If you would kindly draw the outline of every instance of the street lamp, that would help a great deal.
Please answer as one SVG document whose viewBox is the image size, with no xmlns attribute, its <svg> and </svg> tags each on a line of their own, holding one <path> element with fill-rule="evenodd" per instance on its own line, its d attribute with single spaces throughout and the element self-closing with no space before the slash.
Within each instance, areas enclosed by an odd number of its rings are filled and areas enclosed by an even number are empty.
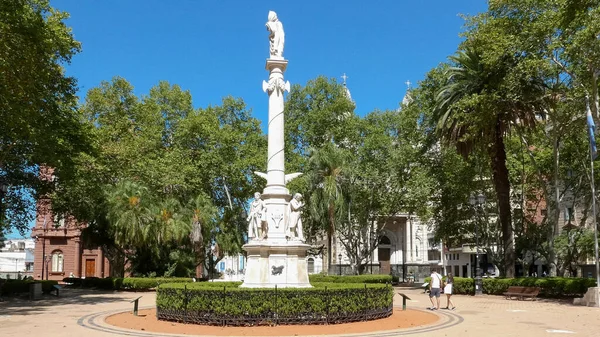
<svg viewBox="0 0 600 337">
<path fill-rule="evenodd" d="M 342 254 L 340 254 L 342 253 L 338 254 L 338 260 L 339 270 L 339 274 L 341 277 L 341 273 L 342 265 L 341 267 Z"/>
<path fill-rule="evenodd" d="M 48 266 L 52 258 L 52 256 L 51 255 L 47 255 L 46 257 L 45 255 L 45 264 L 46 280 L 50 279 L 48 278 L 49 272 L 49 266 Z"/>
<path fill-rule="evenodd" d="M 479 258 L 479 238 L 478 231 L 479 209 L 482 208 L 485 201 L 485 197 L 481 192 L 476 196 L 471 194 L 469 198 L 469 203 L 473 206 L 477 206 L 476 210 L 477 216 L 475 223 L 476 252 L 475 285 L 475 295 L 482 295 L 482 281 L 480 265 Z"/>
<path fill-rule="evenodd" d="M 3 182 L 5 181 L 0 180 L 0 220 L 2 220 L 4 216 L 4 210 L 3 206 L 4 202 L 4 198 L 6 194 L 8 191 L 8 186 Z"/>
</svg>

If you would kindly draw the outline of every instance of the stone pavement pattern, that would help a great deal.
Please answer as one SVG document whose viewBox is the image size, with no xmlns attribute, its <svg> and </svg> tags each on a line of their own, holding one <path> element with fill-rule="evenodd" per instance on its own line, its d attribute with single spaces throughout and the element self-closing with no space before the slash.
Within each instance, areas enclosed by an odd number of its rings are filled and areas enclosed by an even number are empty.
<svg viewBox="0 0 600 337">
<path fill-rule="evenodd" d="M 449 312 L 441 310 L 443 317 L 441 323 L 452 320 L 454 324 L 446 324 L 445 328 L 440 327 L 370 334 L 370 336 L 401 336 L 405 335 L 424 336 L 520 336 L 558 336 L 567 334 L 578 336 L 600 336 L 600 309 L 574 306 L 567 302 L 549 300 L 527 301 L 508 300 L 497 296 L 486 296 L 476 297 L 455 295 L 453 299 L 457 306 L 457 310 Z M 0 303 L 0 336 L 5 337 L 19 336 L 62 337 L 67 336 L 108 337 L 122 335 L 138 336 L 151 335 L 144 332 L 131 332 L 115 330 L 112 332 L 102 331 L 103 327 L 110 327 L 102 323 L 102 319 L 97 319 L 92 323 L 98 323 L 101 329 L 92 329 L 88 326 L 82 326 L 82 317 L 101 316 L 95 314 L 110 311 L 131 310 L 132 305 L 129 301 L 141 295 L 140 307 L 150 307 L 154 305 L 155 296 L 153 292 L 136 293 L 124 292 L 99 292 L 86 290 L 64 289 L 60 298 L 46 297 L 40 301 L 32 302 L 20 299 L 10 299 Z M 427 295 L 418 290 L 401 289 L 400 291 L 409 295 L 413 300 L 408 303 L 409 308 L 425 308 L 430 305 Z M 397 295 L 394 300 L 396 306 L 401 306 L 401 299 Z M 445 306 L 444 298 L 441 306 Z"/>
</svg>

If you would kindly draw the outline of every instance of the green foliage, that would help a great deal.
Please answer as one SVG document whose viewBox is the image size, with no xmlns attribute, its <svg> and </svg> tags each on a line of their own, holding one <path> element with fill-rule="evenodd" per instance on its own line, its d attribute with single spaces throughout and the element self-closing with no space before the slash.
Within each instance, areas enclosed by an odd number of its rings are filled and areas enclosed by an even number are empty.
<svg viewBox="0 0 600 337">
<path fill-rule="evenodd" d="M 64 283 L 77 287 L 89 288 L 93 288 L 105 290 L 118 290 L 122 288 L 123 278 L 115 278 L 111 277 L 103 278 L 94 277 L 78 278 L 72 278 L 68 277 L 63 279 Z"/>
<path fill-rule="evenodd" d="M 305 198 L 308 212 L 304 213 L 304 231 L 309 241 L 322 236 L 327 236 L 326 265 L 330 265 L 337 253 L 331 243 L 331 238 L 335 234 L 344 249 L 354 274 L 362 274 L 378 242 L 377 238 L 382 231 L 388 219 L 401 211 L 425 217 L 429 215 L 425 205 L 433 187 L 427 176 L 427 165 L 414 165 L 422 155 L 417 109 L 410 110 L 410 119 L 404 111 L 373 111 L 363 118 L 354 115 L 354 104 L 350 101 L 345 88 L 333 80 L 320 77 L 303 86 L 295 86 L 290 93 L 286 105 L 286 155 L 288 168 L 305 172 L 303 176 L 293 181 L 289 188 L 302 193 Z"/>
<path fill-rule="evenodd" d="M 285 106 L 286 124 L 285 122 L 286 159 L 289 163 L 293 172 L 303 168 L 309 155 L 309 148 L 319 148 L 329 142 L 340 143 L 354 131 L 349 127 L 353 120 L 355 105 L 347 96 L 345 87 L 334 80 L 320 76 L 315 79 L 309 81 L 305 86 L 293 85 L 286 100 Z"/>
<path fill-rule="evenodd" d="M 70 63 L 72 57 L 80 51 L 80 43 L 75 40 L 70 29 L 65 23 L 69 15 L 51 7 L 48 0 L 0 0 L 0 84 L 0 161 L 0 182 L 8 186 L 8 192 L 3 198 L 3 207 L 0 219 L 0 231 L 14 228 L 25 234 L 35 214 L 35 197 L 52 191 L 56 186 L 46 181 L 40 181 L 39 165 L 53 166 L 56 180 L 69 180 L 76 166 L 76 159 L 80 153 L 93 151 L 87 134 L 89 130 L 81 122 L 81 115 L 76 108 L 76 80 L 66 75 L 63 67 Z"/>
<path fill-rule="evenodd" d="M 229 283 L 230 287 L 226 284 L 207 282 L 205 283 L 179 284 L 161 284 L 157 290 L 156 304 L 159 318 L 161 318 L 161 311 L 178 311 L 182 314 L 201 315 L 216 315 L 216 317 L 243 319 L 268 319 L 275 312 L 278 319 L 283 320 L 287 318 L 300 317 L 322 320 L 329 315 L 340 317 L 356 315 L 369 311 L 392 309 L 394 292 L 391 286 L 379 284 L 358 284 L 322 283 L 313 288 L 301 289 L 292 288 L 274 289 L 258 289 L 238 288 L 239 283 Z M 190 299 L 187 303 L 184 298 Z"/>
<path fill-rule="evenodd" d="M 253 178 L 253 171 L 264 171 L 266 152 L 266 140 L 260 128 L 260 121 L 252 117 L 243 100 L 226 96 L 219 105 L 197 109 L 193 107 L 191 94 L 178 86 L 163 81 L 151 89 L 148 95 L 136 97 L 131 84 L 122 78 L 115 77 L 111 82 L 104 82 L 89 91 L 81 110 L 98 146 L 98 153 L 92 157 L 79 156 L 80 165 L 75 177 L 61 183 L 53 201 L 53 209 L 62 210 L 65 205 L 78 204 L 78 209 L 69 210 L 74 217 L 89 224 L 86 234 L 90 244 L 101 244 L 115 266 L 126 254 L 136 275 L 172 275 L 187 276 L 194 273 L 196 265 L 214 261 L 211 254 L 218 252 L 217 261 L 226 253 L 239 253 L 244 242 L 246 202 L 256 190 L 260 190 L 265 182 Z M 212 244 L 218 245 L 219 250 L 209 250 Z"/>
<path fill-rule="evenodd" d="M 357 275 L 345 276 L 329 275 L 313 274 L 309 275 L 309 279 L 312 284 L 316 282 L 323 283 L 342 283 L 346 284 L 359 283 L 392 283 L 392 276 L 388 275 Z"/>
<path fill-rule="evenodd" d="M 454 277 L 453 290 L 453 294 L 474 294 L 474 279 L 470 278 L 466 278 Z M 425 283 L 430 283 L 431 279 L 431 277 L 426 277 L 424 280 Z M 444 283 L 447 277 L 443 277 Z"/>
<path fill-rule="evenodd" d="M 526 277 L 524 278 L 483 278 L 483 292 L 492 295 L 502 295 L 511 286 L 518 286 L 537 287 L 541 288 L 540 296 L 545 297 L 564 297 L 583 296 L 589 287 L 594 287 L 596 283 L 595 279 L 587 278 L 574 278 L 548 277 L 540 278 Z M 470 278 L 464 278 L 454 277 L 453 294 L 474 294 L 474 279 Z M 431 277 L 427 277 L 424 282 L 429 282 Z"/>
<path fill-rule="evenodd" d="M 64 278 L 63 282 L 70 284 L 76 287 L 93 288 L 107 290 L 146 290 L 153 289 L 164 283 L 188 283 L 192 282 L 192 278 L 147 278 L 127 277 L 129 278 L 110 277 L 104 278 L 91 277 L 87 278 Z"/>
<path fill-rule="evenodd" d="M 554 239 L 554 246 L 558 264 L 561 270 L 568 271 L 572 276 L 576 275 L 579 264 L 585 263 L 586 259 L 593 259 L 594 255 L 594 231 L 591 229 L 585 229 L 578 227 L 577 227 L 564 231 Z"/>
<path fill-rule="evenodd" d="M 14 280 L 8 279 L 2 287 L 2 295 L 13 295 L 25 293 L 28 293 L 30 284 L 37 283 L 41 283 L 43 293 L 50 293 L 52 290 L 54 285 L 58 285 L 58 281 L 46 280 Z"/>
<path fill-rule="evenodd" d="M 164 283 L 184 283 L 193 281 L 189 278 L 124 278 L 122 285 L 123 289 L 136 290 L 145 290 L 155 288 Z"/>
</svg>

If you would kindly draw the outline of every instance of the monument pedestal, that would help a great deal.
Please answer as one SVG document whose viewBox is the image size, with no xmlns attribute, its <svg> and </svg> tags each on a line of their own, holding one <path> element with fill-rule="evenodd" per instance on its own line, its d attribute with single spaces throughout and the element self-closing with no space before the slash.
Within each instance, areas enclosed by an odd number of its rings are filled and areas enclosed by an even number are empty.
<svg viewBox="0 0 600 337">
<path fill-rule="evenodd" d="M 240 287 L 251 288 L 263 288 L 272 287 L 285 288 L 289 287 L 300 288 L 304 288 L 313 287 L 309 284 L 306 254 L 310 246 L 299 241 L 290 241 L 286 243 L 277 243 L 266 241 L 251 241 L 242 247 L 247 253 L 247 264 L 244 282 Z"/>
<path fill-rule="evenodd" d="M 575 305 L 579 305 L 591 307 L 598 307 L 598 303 L 600 300 L 600 287 L 590 287 L 587 291 L 582 298 L 575 298 L 573 304 Z"/>
</svg>

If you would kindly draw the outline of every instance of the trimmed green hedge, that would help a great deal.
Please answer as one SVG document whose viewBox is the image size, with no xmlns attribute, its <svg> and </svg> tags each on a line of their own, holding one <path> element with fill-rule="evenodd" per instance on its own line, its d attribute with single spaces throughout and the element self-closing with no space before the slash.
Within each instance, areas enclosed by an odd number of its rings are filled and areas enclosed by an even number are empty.
<svg viewBox="0 0 600 337">
<path fill-rule="evenodd" d="M 391 275 L 358 275 L 342 276 L 330 275 L 314 274 L 309 276 L 309 280 L 311 284 L 315 282 L 338 283 L 384 283 L 392 283 L 393 279 Z"/>
<path fill-rule="evenodd" d="M 155 288 L 164 283 L 188 283 L 192 282 L 192 278 L 124 278 L 122 286 L 124 289 L 141 290 Z"/>
<path fill-rule="evenodd" d="M 63 282 L 77 287 L 88 288 L 93 288 L 107 290 L 134 290 L 139 291 L 153 289 L 164 283 L 179 283 L 194 284 L 191 278 L 139 278 L 135 277 L 125 278 L 114 278 L 110 277 L 104 278 L 89 277 L 85 278 L 64 278 Z M 346 276 L 309 275 L 309 279 L 312 284 L 322 283 L 339 284 L 378 284 L 392 283 L 392 277 L 389 275 L 368 275 Z M 195 282 L 215 287 L 234 287 L 242 282 Z"/>
<path fill-rule="evenodd" d="M 161 284 L 157 289 L 156 302 L 158 319 L 190 322 L 204 324 L 232 325 L 273 324 L 316 324 L 358 321 L 387 317 L 392 314 L 394 290 L 390 285 L 383 284 L 349 283 L 323 283 L 315 282 L 313 288 L 239 288 L 240 282 L 205 282 L 188 284 L 174 283 Z"/>
<path fill-rule="evenodd" d="M 483 292 L 487 294 L 496 295 L 502 295 L 511 286 L 522 286 L 537 287 L 541 288 L 540 292 L 540 296 L 545 297 L 574 297 L 583 296 L 589 287 L 596 287 L 596 280 L 589 278 L 573 278 L 551 277 L 538 278 L 528 277 L 522 278 L 483 278 Z M 470 278 L 464 278 L 454 277 L 453 294 L 474 294 L 474 279 Z M 431 277 L 427 277 L 424 282 L 429 282 Z"/>
<path fill-rule="evenodd" d="M 50 293 L 54 285 L 58 285 L 58 281 L 46 280 L 14 280 L 8 279 L 2 287 L 2 295 L 6 296 L 25 293 L 29 293 L 29 285 L 32 283 L 41 283 L 43 293 Z"/>
<path fill-rule="evenodd" d="M 139 291 L 153 289 L 164 283 L 182 283 L 193 284 L 191 278 L 166 278 L 162 277 L 156 278 L 141 278 L 137 277 L 121 278 L 115 278 L 109 277 L 105 278 L 91 277 L 85 278 L 64 278 L 63 282 L 77 287 L 88 288 L 93 288 L 107 290 L 134 290 Z M 388 283 L 392 283 L 392 277 L 388 275 L 372 275 L 342 276 L 310 275 L 309 279 L 311 283 L 332 283 L 351 284 L 378 283 L 383 284 Z M 195 282 L 215 287 L 234 287 L 242 282 Z M 200 281 L 207 281 L 205 279 Z"/>
<path fill-rule="evenodd" d="M 105 278 L 90 277 L 86 278 L 64 278 L 63 282 L 79 287 L 88 288 L 94 288 L 108 290 L 146 290 L 154 288 L 163 283 L 171 283 L 178 282 L 185 283 L 192 282 L 192 278 L 113 278 L 109 277 Z"/>
</svg>

